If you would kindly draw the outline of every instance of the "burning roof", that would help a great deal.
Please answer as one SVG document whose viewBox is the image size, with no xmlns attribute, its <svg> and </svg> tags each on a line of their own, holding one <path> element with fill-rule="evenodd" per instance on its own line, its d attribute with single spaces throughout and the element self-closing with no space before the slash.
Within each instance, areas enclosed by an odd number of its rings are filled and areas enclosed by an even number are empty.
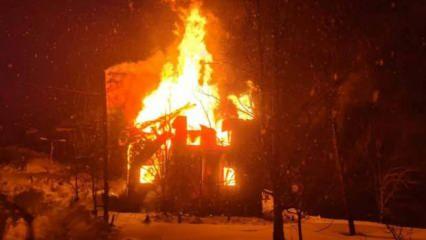
<svg viewBox="0 0 426 240">
<path fill-rule="evenodd" d="M 135 93 L 139 85 L 135 83 L 127 84 L 127 93 L 134 97 L 140 95 L 141 108 L 136 115 L 133 121 L 133 126 L 143 132 L 152 133 L 171 131 L 171 129 L 163 129 L 168 126 L 153 124 L 146 124 L 178 111 L 186 117 L 189 130 L 200 130 L 202 126 L 215 129 L 218 144 L 228 146 L 227 134 L 222 128 L 224 108 L 220 108 L 222 102 L 227 102 L 238 110 L 235 118 L 249 120 L 253 118 L 251 96 L 248 92 L 240 95 L 220 96 L 217 82 L 213 78 L 213 70 L 214 56 L 209 50 L 205 40 L 207 34 L 206 27 L 208 21 L 206 17 L 202 15 L 199 7 L 192 7 L 184 18 L 184 27 L 178 47 L 178 55 L 176 61 L 168 61 L 163 64 L 158 74 L 161 79 L 156 88 L 150 92 L 142 94 Z M 138 69 L 139 64 L 133 64 L 125 63 L 107 70 L 107 78 L 120 78 L 122 73 L 130 67 L 132 82 L 143 82 L 152 80 L 152 70 L 148 71 Z M 121 94 L 111 94 L 110 100 L 114 100 L 125 104 L 129 102 L 124 99 L 129 96 L 121 92 Z M 110 81 L 110 85 L 114 86 L 114 81 Z M 133 103 L 131 112 L 135 112 Z M 146 72 L 148 76 L 141 75 Z M 199 144 L 196 140 L 193 144 Z M 141 68 L 146 65 L 140 64 Z M 146 88 L 140 90 L 146 91 Z"/>
</svg>

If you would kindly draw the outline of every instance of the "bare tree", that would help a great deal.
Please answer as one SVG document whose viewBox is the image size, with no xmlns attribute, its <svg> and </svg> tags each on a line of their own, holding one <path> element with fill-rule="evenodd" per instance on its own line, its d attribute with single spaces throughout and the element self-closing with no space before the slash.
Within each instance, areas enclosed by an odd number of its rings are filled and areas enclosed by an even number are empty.
<svg viewBox="0 0 426 240">
<path fill-rule="evenodd" d="M 393 225 L 392 222 L 394 217 L 390 208 L 392 201 L 398 198 L 404 190 L 408 189 L 417 183 L 412 178 L 413 173 L 416 173 L 415 169 L 409 166 L 388 167 L 385 161 L 382 150 L 381 142 L 377 139 L 371 139 L 371 128 L 367 131 L 368 137 L 366 141 L 370 141 L 374 142 L 375 157 L 372 158 L 371 166 L 373 171 L 374 182 L 377 206 L 379 214 L 379 221 L 385 224 L 386 228 L 395 240 L 399 240 L 410 239 L 411 229 L 407 229 L 401 226 Z"/>
<path fill-rule="evenodd" d="M 102 139 L 102 144 L 103 174 L 103 185 L 104 189 L 103 194 L 103 217 L 105 222 L 108 223 L 109 221 L 109 167 L 108 163 L 109 158 L 108 125 L 108 112 L 107 91 L 107 87 L 106 82 L 104 78 L 102 78 L 101 81 L 102 82 L 101 87 L 101 92 L 100 96 L 101 96 L 100 100 L 102 104 L 102 111 L 101 117 L 103 138 Z"/>
<path fill-rule="evenodd" d="M 340 188 L 343 202 L 348 223 L 349 231 L 349 235 L 355 235 L 356 233 L 354 219 L 350 205 L 348 197 L 347 186 L 347 177 L 345 173 L 346 169 L 344 162 L 341 155 L 339 151 L 338 139 L 335 116 L 333 112 L 331 118 L 332 144 L 334 152 L 334 156 L 336 163 L 336 167 L 340 183 Z"/>
<path fill-rule="evenodd" d="M 26 240 L 31 240 L 35 239 L 34 233 L 34 229 L 33 224 L 34 216 L 31 214 L 26 210 L 12 201 L 8 200 L 7 196 L 3 194 L 0 194 L 0 211 L 2 208 L 8 212 L 10 216 L 8 216 L 4 213 L 0 215 L 2 217 L 2 220 L 0 220 L 0 238 L 3 238 L 3 235 L 6 228 L 6 222 L 8 217 L 21 218 L 23 219 L 26 225 L 27 229 Z"/>
</svg>

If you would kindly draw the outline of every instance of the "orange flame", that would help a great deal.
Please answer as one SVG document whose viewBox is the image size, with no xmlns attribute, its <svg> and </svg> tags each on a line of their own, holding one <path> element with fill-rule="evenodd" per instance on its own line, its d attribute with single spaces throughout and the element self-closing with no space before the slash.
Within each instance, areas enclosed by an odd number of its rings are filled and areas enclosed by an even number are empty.
<svg viewBox="0 0 426 240">
<path fill-rule="evenodd" d="M 232 168 L 228 167 L 224 167 L 223 169 L 224 179 L 224 185 L 227 186 L 235 186 L 236 184 L 235 174 L 235 170 Z"/>
<path fill-rule="evenodd" d="M 143 108 L 139 113 L 134 122 L 135 126 L 139 128 L 143 128 L 142 123 L 153 120 L 187 106 L 192 106 L 185 109 L 182 114 L 186 116 L 189 130 L 199 130 L 201 125 L 215 129 L 218 145 L 229 145 L 229 138 L 227 133 L 221 130 L 222 119 L 215 115 L 220 99 L 217 85 L 212 82 L 212 75 L 213 71 L 211 64 L 213 61 L 213 55 L 208 51 L 205 41 L 207 19 L 201 15 L 198 8 L 192 8 L 185 20 L 185 27 L 181 42 L 178 47 L 179 51 L 178 60 L 176 65 L 170 62 L 166 63 L 162 68 L 161 81 L 157 89 L 148 96 L 143 99 Z M 228 98 L 236 105 L 242 103 L 245 105 L 251 103 L 250 95 L 244 95 L 239 97 L 231 96 Z M 239 118 L 248 120 L 253 117 L 239 112 Z M 187 143 L 193 145 L 199 145 L 199 139 L 194 141 L 189 139 Z M 151 129 L 141 129 L 148 132 Z"/>
<path fill-rule="evenodd" d="M 205 27 L 207 20 L 201 16 L 199 10 L 195 8 L 191 10 L 189 15 L 186 20 L 185 30 L 182 41 L 179 46 L 179 54 L 177 67 L 171 63 L 167 63 L 163 66 L 161 83 L 158 88 L 143 100 L 143 108 L 139 113 L 135 121 L 135 125 L 138 126 L 143 122 L 151 120 L 183 107 L 188 104 L 195 106 L 187 110 L 183 113 L 187 118 L 188 124 L 188 128 L 194 130 L 199 129 L 201 124 L 202 125 L 217 129 L 217 120 L 215 116 L 215 109 L 217 108 L 219 96 L 217 86 L 211 83 L 212 69 L 210 65 L 213 59 L 204 42 L 205 34 Z"/>
<path fill-rule="evenodd" d="M 153 183 L 156 177 L 156 167 L 153 165 L 143 165 L 140 169 L 140 183 L 144 184 L 148 184 Z"/>
</svg>

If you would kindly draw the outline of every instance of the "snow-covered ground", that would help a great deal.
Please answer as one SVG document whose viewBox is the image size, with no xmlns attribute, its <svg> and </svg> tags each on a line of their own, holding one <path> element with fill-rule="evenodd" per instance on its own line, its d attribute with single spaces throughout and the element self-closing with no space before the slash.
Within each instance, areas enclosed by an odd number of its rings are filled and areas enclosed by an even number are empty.
<svg viewBox="0 0 426 240">
<path fill-rule="evenodd" d="M 249 240 L 272 239 L 272 223 L 261 219 L 251 218 L 232 218 L 229 223 L 225 217 L 210 217 L 199 220 L 194 218 L 186 217 L 183 223 L 177 224 L 175 218 L 168 221 L 163 218 L 160 220 L 153 219 L 150 224 L 144 224 L 145 215 L 133 213 L 121 213 L 117 215 L 116 224 L 118 231 L 119 239 L 128 240 L 134 240 L 138 239 L 145 240 Z M 345 235 L 347 227 L 345 220 L 337 220 L 312 217 L 303 221 L 303 236 L 305 240 L 353 239 L 355 240 L 376 239 L 392 239 L 390 234 L 383 225 L 370 222 L 356 222 L 358 235 L 351 237 Z M 407 239 L 416 240 L 426 240 L 426 229 L 404 229 L 407 235 Z M 294 223 L 285 223 L 285 234 L 287 240 L 297 240 L 297 225 Z"/>
</svg>

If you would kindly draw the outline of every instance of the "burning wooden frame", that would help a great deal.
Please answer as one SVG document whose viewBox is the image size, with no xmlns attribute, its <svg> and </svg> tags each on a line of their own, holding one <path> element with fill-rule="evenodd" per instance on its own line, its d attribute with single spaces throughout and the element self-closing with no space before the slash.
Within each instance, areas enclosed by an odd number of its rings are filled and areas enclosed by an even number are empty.
<svg viewBox="0 0 426 240">
<path fill-rule="evenodd" d="M 163 65 L 160 84 L 151 92 L 145 93 L 142 98 L 142 107 L 136 115 L 131 127 L 123 131 L 119 140 L 120 144 L 127 147 L 127 185 L 129 198 L 142 201 L 148 193 L 153 191 L 161 195 L 164 210 L 176 211 L 185 209 L 189 211 L 197 209 L 201 212 L 211 212 L 224 213 L 233 204 L 237 212 L 260 212 L 261 190 L 255 180 L 255 169 L 248 167 L 254 161 L 243 162 L 254 158 L 249 155 L 252 151 L 244 151 L 244 144 L 253 141 L 254 136 L 246 137 L 244 132 L 254 127 L 248 123 L 253 121 L 253 106 L 250 94 L 230 95 L 221 100 L 218 87 L 212 80 L 213 69 L 210 65 L 213 61 L 213 56 L 208 50 L 205 41 L 207 19 L 200 12 L 199 8 L 192 8 L 184 19 L 185 25 L 181 41 L 178 47 L 179 53 L 176 65 L 169 62 Z M 107 83 L 116 89 L 122 88 L 129 79 L 139 76 L 126 74 L 130 65 L 126 63 L 125 65 L 111 68 L 106 71 Z M 219 108 L 221 101 L 227 101 L 237 110 L 233 116 L 224 117 Z M 117 113 L 123 110 L 129 102 L 123 94 L 112 94 L 109 98 L 119 103 Z M 138 65 L 131 65 L 130 70 L 138 69 Z M 128 88 L 125 92 L 134 92 L 133 88 Z M 127 86 L 135 86 L 131 82 Z"/>
</svg>

